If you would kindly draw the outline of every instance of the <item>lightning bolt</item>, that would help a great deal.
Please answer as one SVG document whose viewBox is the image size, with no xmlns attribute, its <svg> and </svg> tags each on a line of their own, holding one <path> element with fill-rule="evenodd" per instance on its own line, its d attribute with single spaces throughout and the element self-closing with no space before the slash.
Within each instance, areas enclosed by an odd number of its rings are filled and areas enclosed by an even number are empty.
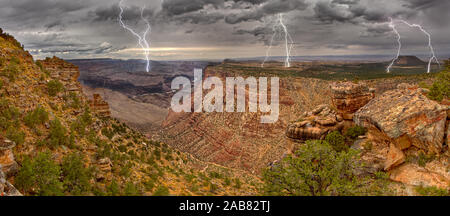
<svg viewBox="0 0 450 216">
<path fill-rule="evenodd" d="M 273 33 L 271 38 L 270 43 L 266 51 L 266 55 L 264 60 L 261 65 L 262 69 L 263 68 L 265 63 L 268 59 L 269 57 L 270 51 L 273 45 L 273 42 L 277 32 L 276 33 L 277 29 L 276 31 L 276 26 L 274 26 L 273 29 Z"/>
<path fill-rule="evenodd" d="M 142 36 L 134 31 L 133 29 L 126 25 L 123 21 L 123 16 L 122 16 L 124 11 L 122 6 L 123 2 L 123 0 L 119 2 L 120 13 L 119 14 L 119 22 L 121 26 L 122 27 L 130 32 L 136 37 L 138 38 L 138 45 L 144 50 L 144 54 L 146 59 L 146 72 L 149 72 L 150 68 L 150 45 L 147 40 L 147 36 L 151 29 L 151 26 L 147 19 L 144 18 L 144 11 L 145 7 L 144 6 L 141 10 L 141 19 L 145 22 L 146 26 L 145 30 L 142 34 Z"/>
<path fill-rule="evenodd" d="M 431 65 L 434 60 L 439 66 L 440 67 L 441 66 L 439 61 L 436 56 L 432 43 L 431 34 L 424 29 L 421 25 L 417 24 L 411 24 L 404 20 L 399 19 L 399 21 L 412 28 L 417 28 L 428 37 L 428 45 L 430 49 L 431 56 L 428 62 L 427 73 L 431 73 Z M 402 45 L 401 42 L 401 36 L 396 27 L 394 20 L 391 17 L 389 25 L 393 30 L 397 36 L 398 44 L 399 44 L 398 51 L 396 57 L 388 67 L 386 72 L 390 73 L 391 68 L 395 62 L 399 57 Z"/>
<path fill-rule="evenodd" d="M 390 20 L 389 27 L 392 28 L 392 29 L 397 36 L 398 48 L 396 57 L 393 60 L 390 64 L 387 69 L 387 73 L 390 73 L 391 71 L 391 69 L 397 59 L 399 58 L 401 50 L 402 45 L 401 40 L 401 36 L 397 29 L 393 19 L 391 17 Z"/>
<path fill-rule="evenodd" d="M 270 43 L 267 49 L 265 58 L 260 67 L 264 67 L 265 62 L 268 60 L 271 48 L 273 47 L 273 41 L 277 34 L 279 29 L 284 33 L 285 49 L 286 53 L 286 57 L 284 62 L 284 66 L 288 68 L 291 67 L 291 62 L 290 64 L 291 58 L 291 53 L 293 46 L 294 43 L 292 38 L 288 31 L 288 29 L 283 20 L 283 13 L 282 15 L 281 13 L 277 15 L 277 21 L 276 23 L 273 27 L 273 33 L 271 38 Z"/>
</svg>

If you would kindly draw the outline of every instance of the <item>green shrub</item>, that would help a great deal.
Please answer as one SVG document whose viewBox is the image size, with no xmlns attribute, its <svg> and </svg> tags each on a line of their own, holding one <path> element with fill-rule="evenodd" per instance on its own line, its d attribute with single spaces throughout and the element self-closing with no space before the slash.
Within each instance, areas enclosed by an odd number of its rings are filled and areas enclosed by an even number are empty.
<svg viewBox="0 0 450 216">
<path fill-rule="evenodd" d="M 450 96 L 450 60 L 449 60 L 447 61 L 446 62 L 445 69 L 439 73 L 436 80 L 432 85 L 428 94 L 428 97 L 433 100 L 440 101 L 441 101 L 445 98 L 449 98 Z"/>
<path fill-rule="evenodd" d="M 132 166 L 132 162 L 131 164 L 130 162 L 128 163 L 123 166 L 122 165 L 120 170 L 119 175 L 125 177 L 129 177 L 131 175 L 132 169 L 131 169 L 133 165 Z"/>
<path fill-rule="evenodd" d="M 15 57 L 13 57 L 7 67 L 4 68 L 1 74 L 3 76 L 7 77 L 10 81 L 14 82 L 16 77 L 20 70 L 20 61 Z"/>
<path fill-rule="evenodd" d="M 10 105 L 10 102 L 6 99 L 0 99 L 0 117 L 1 117 L 3 121 L 13 121 L 18 120 L 21 114 L 18 108 L 17 108 L 12 105 Z M 6 129 L 5 127 L 4 129 Z"/>
<path fill-rule="evenodd" d="M 109 139 L 112 139 L 113 138 L 115 134 L 114 131 L 109 129 L 105 127 L 106 128 L 102 128 L 101 132 L 103 132 L 101 133 Z"/>
<path fill-rule="evenodd" d="M 218 178 L 218 179 L 222 178 L 222 175 L 219 173 L 215 172 L 211 172 L 210 174 L 209 172 L 209 177 L 212 178 Z"/>
<path fill-rule="evenodd" d="M 117 182 L 113 179 L 111 183 L 108 185 L 106 189 L 107 189 L 107 195 L 110 196 L 119 196 L 121 192 L 120 189 L 120 188 Z"/>
<path fill-rule="evenodd" d="M 154 188 L 155 184 L 153 180 L 147 180 L 149 181 L 145 181 L 144 184 L 143 182 L 145 190 L 150 191 Z"/>
<path fill-rule="evenodd" d="M 56 118 L 56 119 L 50 122 L 50 127 L 49 138 L 48 142 L 49 146 L 54 147 L 61 146 L 59 145 L 64 145 L 68 144 L 67 129 L 63 126 L 59 120 L 59 119 Z"/>
<path fill-rule="evenodd" d="M 125 126 L 122 124 L 112 124 L 112 126 L 114 133 L 117 133 L 122 134 L 126 133 L 126 126 Z"/>
<path fill-rule="evenodd" d="M 367 129 L 363 127 L 359 126 L 355 126 L 350 128 L 346 131 L 345 136 L 351 138 L 351 139 L 355 139 L 359 137 L 360 136 L 364 135 L 367 131 Z"/>
<path fill-rule="evenodd" d="M 241 183 L 239 179 L 237 178 L 233 181 L 235 182 L 234 186 L 236 189 L 240 189 L 241 187 Z"/>
<path fill-rule="evenodd" d="M 64 187 L 66 191 L 73 195 L 87 195 L 91 187 L 89 182 L 91 178 L 92 174 L 90 169 L 84 166 L 84 159 L 81 155 L 76 153 L 73 153 L 64 157 L 61 164 Z"/>
<path fill-rule="evenodd" d="M 13 141 L 18 145 L 22 145 L 24 143 L 25 139 L 25 133 L 19 129 L 13 127 L 9 127 L 6 132 L 6 137 L 12 141 Z"/>
<path fill-rule="evenodd" d="M 76 132 L 79 136 L 83 137 L 84 136 L 86 132 L 86 128 L 87 126 L 81 118 L 77 118 L 74 122 L 71 123 L 70 128 L 72 132 Z"/>
<path fill-rule="evenodd" d="M 43 72 L 48 76 L 50 76 L 50 72 L 44 68 L 41 62 L 39 61 L 37 61 L 35 62 L 38 67 L 39 67 L 42 72 Z"/>
<path fill-rule="evenodd" d="M 60 168 L 51 158 L 51 154 L 48 152 L 43 153 L 41 152 L 33 159 L 26 157 L 15 179 L 15 185 L 22 191 L 28 193 L 35 191 L 37 195 L 44 196 L 48 196 L 63 195 L 63 184 L 59 180 L 61 172 Z"/>
<path fill-rule="evenodd" d="M 419 166 L 424 167 L 426 166 L 426 164 L 434 160 L 435 159 L 435 155 L 430 154 L 428 155 L 422 152 L 419 152 L 417 159 L 417 162 Z"/>
<path fill-rule="evenodd" d="M 40 61 L 36 61 L 35 63 L 40 69 L 42 72 L 44 69 L 44 68 L 41 62 Z"/>
<path fill-rule="evenodd" d="M 216 184 L 212 183 L 211 182 L 209 186 L 209 190 L 211 193 L 215 193 L 217 191 L 218 187 Z"/>
<path fill-rule="evenodd" d="M 40 106 L 38 106 L 35 110 L 28 112 L 24 118 L 25 125 L 26 125 L 31 128 L 32 128 L 36 125 L 39 125 L 45 123 L 47 120 L 48 122 L 48 114 L 45 110 L 45 109 Z"/>
<path fill-rule="evenodd" d="M 60 82 L 56 80 L 52 80 L 47 83 L 48 93 L 51 96 L 56 96 L 58 93 L 63 91 L 64 89 L 63 84 Z"/>
<path fill-rule="evenodd" d="M 161 151 L 160 153 L 159 149 L 155 149 L 153 152 L 153 156 L 154 155 L 156 160 L 161 160 Z"/>
<path fill-rule="evenodd" d="M 88 110 L 85 110 L 83 114 L 76 119 L 75 121 L 71 123 L 71 127 L 70 128 L 72 132 L 76 132 L 78 135 L 83 136 L 85 135 L 86 129 L 91 123 L 92 125 L 92 118 Z M 95 131 L 94 133 L 90 133 L 88 139 L 91 143 L 95 143 L 99 142 L 97 136 L 96 138 Z"/>
<path fill-rule="evenodd" d="M 230 186 L 231 185 L 231 181 L 227 176 L 224 180 L 224 186 Z"/>
<path fill-rule="evenodd" d="M 141 193 L 136 185 L 130 182 L 129 182 L 125 185 L 124 194 L 126 196 L 137 196 L 141 195 Z"/>
<path fill-rule="evenodd" d="M 10 127 L 18 127 L 19 125 L 19 118 L 21 114 L 19 110 L 15 107 L 10 105 L 8 100 L 6 99 L 0 99 L 0 129 L 6 130 Z"/>
<path fill-rule="evenodd" d="M 334 131 L 326 136 L 325 140 L 332 146 L 335 151 L 343 151 L 348 149 L 348 147 L 345 142 L 345 137 L 340 134 L 340 132 L 336 131 Z"/>
<path fill-rule="evenodd" d="M 307 141 L 293 156 L 289 156 L 284 159 L 278 164 L 264 171 L 263 175 L 263 179 L 265 183 L 264 188 L 264 192 L 268 195 L 318 196 L 329 195 L 356 195 L 360 186 L 357 176 L 354 174 L 354 170 L 357 166 L 357 152 L 351 149 L 348 151 L 336 152 L 330 144 L 325 141 Z"/>
<path fill-rule="evenodd" d="M 63 98 L 68 106 L 69 107 L 75 109 L 77 109 L 81 108 L 81 101 L 77 94 L 73 92 L 69 92 L 69 94 L 64 95 L 64 97 Z"/>
<path fill-rule="evenodd" d="M 81 117 L 81 118 L 84 123 L 88 125 L 92 124 L 92 117 L 89 110 L 87 109 L 86 108 Z"/>
<path fill-rule="evenodd" d="M 155 191 L 153 194 L 153 196 L 168 196 L 169 194 L 169 189 L 167 187 L 163 186 L 159 186 Z"/>
<path fill-rule="evenodd" d="M 420 187 L 416 187 L 415 189 L 418 194 L 422 196 L 450 196 L 450 190 L 443 189 L 435 187 L 435 186 L 430 187 L 418 186 Z"/>
<path fill-rule="evenodd" d="M 119 147 L 118 145 L 118 150 L 121 152 L 127 152 L 127 147 L 124 145 L 120 145 Z"/>
</svg>

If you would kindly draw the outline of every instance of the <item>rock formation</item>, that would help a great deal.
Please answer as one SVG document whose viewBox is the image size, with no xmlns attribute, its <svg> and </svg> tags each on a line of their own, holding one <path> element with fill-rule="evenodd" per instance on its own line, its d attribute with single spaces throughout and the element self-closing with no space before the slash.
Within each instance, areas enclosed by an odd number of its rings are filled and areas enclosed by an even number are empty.
<svg viewBox="0 0 450 216">
<path fill-rule="evenodd" d="M 355 123 L 362 126 L 368 127 L 372 125 L 382 131 L 396 146 L 402 150 L 406 149 L 413 145 L 428 152 L 439 154 L 442 150 L 444 141 L 444 137 L 448 106 L 441 105 L 434 101 L 430 100 L 422 94 L 419 88 L 412 86 L 399 85 L 398 90 L 389 91 L 371 101 L 356 113 L 354 119 Z"/>
<path fill-rule="evenodd" d="M 374 96 L 374 90 L 370 90 L 366 84 L 362 83 L 358 84 L 351 82 L 336 82 L 331 85 L 331 91 L 332 95 L 331 98 L 333 107 L 326 105 L 320 105 L 310 112 L 305 113 L 300 117 L 300 121 L 298 121 L 289 125 L 286 132 L 287 137 L 298 140 L 320 139 L 324 139 L 327 134 L 336 131 L 341 131 L 347 125 L 352 124 L 349 122 L 345 123 L 345 120 L 352 120 L 353 114 L 359 109 L 370 101 Z"/>
<path fill-rule="evenodd" d="M 3 140 L 0 136 L 0 196 L 21 196 L 20 192 L 10 183 L 7 181 L 7 177 L 12 175 L 16 173 L 18 169 L 18 165 L 15 160 L 12 152 L 12 148 L 14 148 L 15 144 L 15 143 L 9 140 Z"/>
<path fill-rule="evenodd" d="M 348 120 L 352 120 L 354 113 L 374 98 L 374 89 L 370 89 L 366 84 L 362 83 L 357 84 L 352 82 L 338 82 L 331 85 L 332 92 L 332 102 L 338 111 L 338 113 L 342 115 L 344 119 Z"/>
<path fill-rule="evenodd" d="M 112 161 L 108 158 L 102 158 L 97 161 L 98 167 L 99 167 L 99 171 L 96 176 L 96 179 L 99 181 L 108 180 L 106 179 L 110 180 L 112 176 L 111 172 L 113 164 L 112 165 Z"/>
<path fill-rule="evenodd" d="M 109 104 L 105 101 L 102 98 L 99 94 L 93 94 L 93 99 L 89 101 L 89 103 L 91 111 L 92 111 L 97 114 L 101 117 L 110 117 L 111 115 Z"/>
<path fill-rule="evenodd" d="M 354 122 L 359 125 L 369 128 L 368 137 L 367 141 L 375 144 L 373 149 L 362 153 L 361 159 L 375 171 L 382 169 L 389 172 L 391 180 L 403 183 L 407 185 L 422 186 L 435 186 L 441 188 L 450 188 L 450 181 L 449 162 L 446 150 L 444 144 L 445 142 L 444 137 L 446 128 L 448 105 L 443 105 L 429 99 L 421 93 L 425 92 L 416 86 L 405 84 L 399 84 L 397 89 L 386 92 L 372 100 L 358 111 L 354 114 Z M 420 157 L 427 157 L 423 155 L 435 155 L 435 159 L 419 163 Z"/>
<path fill-rule="evenodd" d="M 15 173 L 18 169 L 18 165 L 15 160 L 12 150 L 15 146 L 15 143 L 9 140 L 0 138 L 0 168 L 3 172 L 5 175 L 9 176 Z"/>
<path fill-rule="evenodd" d="M 341 115 L 332 110 L 328 105 L 324 104 L 319 106 L 312 111 L 301 116 L 301 121 L 291 124 L 287 128 L 286 135 L 290 138 L 298 140 L 324 139 L 327 134 L 334 131 L 341 131 L 344 127 L 344 121 Z"/>
<path fill-rule="evenodd" d="M 55 57 L 51 58 L 47 58 L 39 61 L 45 70 L 49 72 L 51 78 L 56 79 L 62 82 L 67 90 L 73 92 L 81 92 L 81 84 L 77 81 L 80 75 L 78 67 L 71 63 L 67 62 L 62 59 Z"/>
</svg>

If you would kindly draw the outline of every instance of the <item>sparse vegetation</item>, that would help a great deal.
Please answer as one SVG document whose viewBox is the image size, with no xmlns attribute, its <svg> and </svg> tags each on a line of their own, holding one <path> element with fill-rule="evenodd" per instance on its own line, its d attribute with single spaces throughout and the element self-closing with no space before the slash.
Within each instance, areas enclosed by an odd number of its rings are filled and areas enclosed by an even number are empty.
<svg viewBox="0 0 450 216">
<path fill-rule="evenodd" d="M 70 92 L 70 93 L 64 96 L 64 99 L 70 108 L 77 109 L 81 108 L 81 101 L 79 97 L 76 93 L 72 92 Z"/>
<path fill-rule="evenodd" d="M 24 118 L 24 124 L 31 128 L 35 127 L 35 125 L 39 125 L 45 123 L 47 120 L 48 122 L 48 114 L 43 107 L 39 106 L 34 110 L 32 111 L 28 112 Z"/>
<path fill-rule="evenodd" d="M 50 125 L 50 129 L 48 142 L 49 146 L 54 147 L 55 147 L 67 144 L 68 143 L 67 130 L 61 123 L 59 119 L 56 118 L 55 120 L 51 121 Z"/>
<path fill-rule="evenodd" d="M 10 81 L 14 82 L 18 73 L 19 73 L 21 69 L 20 66 L 20 61 L 17 57 L 13 56 L 10 60 L 9 64 L 4 68 L 0 74 L 1 75 L 7 77 Z"/>
<path fill-rule="evenodd" d="M 0 99 L 0 129 L 4 130 L 10 127 L 17 127 L 19 123 L 19 118 L 21 114 L 18 108 L 17 108 L 10 104 L 10 102 L 6 99 Z"/>
<path fill-rule="evenodd" d="M 87 167 L 85 167 L 84 162 L 84 157 L 77 153 L 72 153 L 72 154 L 65 156 L 63 159 L 61 166 L 64 187 L 65 191 L 72 195 L 88 195 L 91 189 L 90 180 L 92 175 L 92 171 Z"/>
<path fill-rule="evenodd" d="M 305 145 L 298 150 L 295 155 L 286 157 L 282 162 L 266 170 L 263 175 L 263 179 L 265 182 L 264 191 L 266 195 L 292 195 L 297 196 L 344 195 L 357 195 L 361 193 L 364 183 L 354 172 L 358 165 L 356 161 L 358 152 L 354 150 L 336 152 L 328 142 L 324 141 L 307 141 Z"/>
<path fill-rule="evenodd" d="M 48 93 L 51 96 L 56 96 L 58 93 L 63 91 L 64 87 L 62 83 L 56 80 L 52 80 L 47 83 Z"/>
<path fill-rule="evenodd" d="M 13 127 L 9 127 L 6 132 L 6 137 L 12 141 L 13 141 L 18 145 L 20 145 L 24 143 L 25 139 L 25 133 L 19 129 Z"/>
<path fill-rule="evenodd" d="M 348 145 L 347 147 L 345 140 L 345 137 L 340 134 L 340 132 L 336 131 L 334 131 L 326 136 L 325 140 L 332 146 L 334 150 L 340 152 L 340 151 L 344 151 L 348 149 Z"/>
<path fill-rule="evenodd" d="M 15 179 L 15 184 L 21 191 L 42 196 L 46 196 L 63 195 L 63 185 L 59 179 L 61 174 L 61 170 L 59 166 L 51 159 L 51 154 L 48 152 L 41 152 L 34 158 L 26 157 L 22 164 L 21 168 Z"/>
<path fill-rule="evenodd" d="M 168 196 L 169 194 L 169 189 L 167 187 L 163 186 L 160 186 L 154 191 L 153 196 Z"/>
<path fill-rule="evenodd" d="M 419 186 L 415 188 L 416 192 L 421 196 L 450 196 L 450 190 L 442 189 L 443 188 L 438 188 L 434 186 L 431 187 Z"/>
<path fill-rule="evenodd" d="M 441 101 L 446 98 L 450 98 L 450 60 L 447 60 L 445 65 L 445 69 L 440 72 L 437 76 L 436 81 L 434 82 L 430 88 L 430 92 L 428 93 L 428 97 L 433 100 L 440 101 Z"/>
<path fill-rule="evenodd" d="M 357 125 L 355 126 L 350 128 L 345 132 L 345 136 L 351 138 L 351 139 L 355 139 L 359 137 L 360 136 L 364 135 L 367 131 L 367 129 L 363 127 Z"/>
</svg>

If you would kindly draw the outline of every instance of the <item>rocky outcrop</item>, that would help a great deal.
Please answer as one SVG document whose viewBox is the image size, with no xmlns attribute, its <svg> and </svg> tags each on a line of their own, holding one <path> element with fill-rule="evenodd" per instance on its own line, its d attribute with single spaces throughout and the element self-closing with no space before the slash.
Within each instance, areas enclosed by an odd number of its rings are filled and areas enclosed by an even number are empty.
<svg viewBox="0 0 450 216">
<path fill-rule="evenodd" d="M 93 94 L 93 99 L 88 101 L 90 102 L 89 103 L 91 111 L 92 111 L 101 117 L 110 117 L 111 115 L 109 104 L 105 101 L 104 101 L 100 95 L 101 94 Z"/>
<path fill-rule="evenodd" d="M 73 92 L 81 92 L 81 86 L 78 81 L 80 74 L 78 67 L 71 63 L 65 61 L 57 57 L 47 58 L 44 60 L 38 60 L 45 70 L 49 72 L 51 78 L 56 79 L 62 82 L 67 90 Z"/>
<path fill-rule="evenodd" d="M 97 163 L 99 168 L 99 172 L 97 172 L 96 177 L 97 180 L 99 181 L 103 181 L 111 178 L 113 176 L 111 175 L 112 165 L 113 165 L 110 159 L 108 158 L 101 158 L 103 159 L 99 159 Z"/>
<path fill-rule="evenodd" d="M 402 150 L 401 150 L 394 145 L 395 144 L 390 144 L 390 147 L 388 152 L 387 157 L 384 163 L 384 170 L 390 170 L 395 167 L 405 162 L 406 157 Z"/>
<path fill-rule="evenodd" d="M 425 186 L 429 187 L 432 186 L 440 188 L 450 188 L 450 179 L 436 172 L 431 171 L 423 167 L 421 167 L 415 164 L 408 163 L 400 166 L 394 170 L 390 174 L 390 178 L 391 180 L 414 186 Z"/>
<path fill-rule="evenodd" d="M 444 147 L 446 130 L 448 105 L 443 105 L 429 99 L 423 95 L 424 91 L 416 86 L 405 84 L 399 84 L 397 89 L 386 92 L 371 101 L 366 105 L 357 111 L 354 116 L 354 122 L 369 129 L 367 142 L 374 143 L 373 149 L 362 153 L 362 160 L 369 164 L 368 168 L 374 171 L 379 170 L 381 163 L 384 171 L 389 171 L 390 179 L 394 181 L 409 185 L 418 186 L 435 186 L 441 188 L 449 188 L 450 178 L 450 174 L 448 171 L 448 153 Z M 429 157 L 419 155 L 437 155 L 435 160 L 424 162 L 424 159 L 416 159 L 422 157 Z M 423 160 L 419 164 L 418 160 Z"/>
<path fill-rule="evenodd" d="M 15 160 L 12 150 L 15 146 L 15 143 L 9 140 L 5 139 L 4 140 L 0 138 L 0 169 L 4 174 L 8 176 L 12 175 L 18 171 L 18 165 Z"/>
<path fill-rule="evenodd" d="M 332 92 L 332 102 L 334 106 L 338 111 L 338 113 L 342 115 L 344 119 L 348 120 L 352 120 L 354 113 L 374 98 L 374 94 L 375 90 L 369 88 L 366 84 L 362 83 L 344 82 L 338 82 L 331 85 Z"/>
<path fill-rule="evenodd" d="M 0 169 L 0 197 L 3 196 L 22 196 L 22 195 L 10 182 L 6 180 L 6 176 Z"/>
<path fill-rule="evenodd" d="M 21 193 L 10 183 L 7 180 L 8 177 L 14 174 L 18 171 L 18 165 L 15 160 L 12 152 L 12 148 L 16 145 L 15 144 L 14 142 L 7 140 L 3 140 L 0 136 L 0 196 L 21 196 Z"/>
<path fill-rule="evenodd" d="M 417 87 L 405 85 L 399 85 L 398 90 L 389 91 L 371 101 L 357 112 L 354 117 L 355 124 L 368 127 L 371 125 L 377 128 L 385 134 L 399 149 L 403 150 L 408 148 L 412 145 L 429 152 L 439 154 L 443 149 L 445 126 L 446 123 L 448 106 L 443 106 L 429 99 L 421 93 L 422 91 Z"/>
<path fill-rule="evenodd" d="M 290 138 L 298 140 L 324 139 L 327 134 L 334 131 L 341 131 L 344 127 L 344 122 L 342 116 L 338 114 L 327 105 L 321 105 L 312 111 L 301 116 L 301 121 L 294 123 L 290 124 L 287 128 L 286 135 Z"/>
</svg>

